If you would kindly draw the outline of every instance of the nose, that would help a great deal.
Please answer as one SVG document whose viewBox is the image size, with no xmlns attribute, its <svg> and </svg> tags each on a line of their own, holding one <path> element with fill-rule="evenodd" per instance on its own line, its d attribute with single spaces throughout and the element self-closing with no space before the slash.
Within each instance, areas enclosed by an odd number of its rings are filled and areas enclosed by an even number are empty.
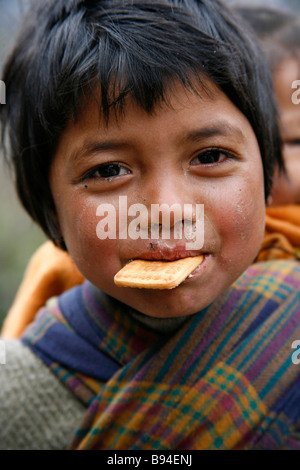
<svg viewBox="0 0 300 470">
<path fill-rule="evenodd" d="M 195 222 L 196 216 L 195 205 L 192 197 L 191 190 L 188 186 L 184 173 L 181 171 L 167 170 L 165 169 L 157 173 L 146 181 L 143 187 L 143 199 L 145 200 L 148 211 L 148 226 L 156 225 L 173 227 L 180 222 L 187 220 L 191 222 Z"/>
</svg>

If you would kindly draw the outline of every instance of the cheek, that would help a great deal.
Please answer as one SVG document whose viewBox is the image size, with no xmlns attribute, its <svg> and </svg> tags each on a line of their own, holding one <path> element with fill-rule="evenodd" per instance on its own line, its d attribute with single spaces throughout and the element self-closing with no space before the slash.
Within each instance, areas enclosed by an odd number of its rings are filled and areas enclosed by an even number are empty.
<svg viewBox="0 0 300 470">
<path fill-rule="evenodd" d="M 227 193 L 223 187 L 221 203 L 219 205 L 217 222 L 222 243 L 223 253 L 223 258 L 230 260 L 234 259 L 237 263 L 241 263 L 246 265 L 252 262 L 259 250 L 261 245 L 264 233 L 265 217 L 265 208 L 263 182 L 261 179 L 261 184 L 255 184 L 255 181 L 245 180 L 238 184 L 229 186 Z"/>
<path fill-rule="evenodd" d="M 62 207 L 59 211 L 59 216 L 60 224 L 63 234 L 63 236 L 68 247 L 73 248 L 82 242 L 83 247 L 86 243 L 86 240 L 93 240 L 96 235 L 96 206 L 93 202 L 85 201 L 81 201 L 81 199 L 76 197 L 72 199 L 70 197 L 68 206 Z"/>
<path fill-rule="evenodd" d="M 97 235 L 96 229 L 100 218 L 96 215 L 98 202 L 91 200 L 82 202 L 75 198 L 69 211 L 64 211 L 63 221 L 61 225 L 64 238 L 69 252 L 76 265 L 85 277 L 89 279 L 93 278 L 96 272 L 99 274 L 99 268 L 104 274 L 109 271 L 116 272 L 121 268 L 117 258 L 118 248 L 117 240 L 111 239 L 100 240 Z"/>
<path fill-rule="evenodd" d="M 232 208 L 236 223 L 236 226 L 235 230 L 238 236 L 241 241 L 250 242 L 254 243 L 256 246 L 261 244 L 264 232 L 265 222 L 265 210 L 264 193 L 262 190 L 261 194 L 255 193 L 246 195 L 241 193 L 241 198 L 237 201 L 236 206 Z"/>
</svg>

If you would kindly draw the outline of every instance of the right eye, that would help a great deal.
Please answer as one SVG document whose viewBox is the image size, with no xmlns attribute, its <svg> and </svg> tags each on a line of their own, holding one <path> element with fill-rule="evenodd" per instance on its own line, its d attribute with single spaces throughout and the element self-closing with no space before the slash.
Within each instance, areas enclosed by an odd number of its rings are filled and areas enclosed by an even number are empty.
<svg viewBox="0 0 300 470">
<path fill-rule="evenodd" d="M 131 173 L 128 169 L 121 165 L 117 163 L 105 163 L 107 164 L 102 164 L 96 167 L 92 170 L 90 171 L 84 176 L 83 181 L 85 181 L 89 179 L 109 179 Z"/>
</svg>

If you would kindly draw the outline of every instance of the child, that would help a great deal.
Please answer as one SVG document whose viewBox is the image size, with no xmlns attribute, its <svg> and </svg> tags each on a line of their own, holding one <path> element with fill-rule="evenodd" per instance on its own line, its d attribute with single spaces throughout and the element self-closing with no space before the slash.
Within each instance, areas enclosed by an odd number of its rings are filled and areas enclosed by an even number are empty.
<svg viewBox="0 0 300 470">
<path fill-rule="evenodd" d="M 276 168 L 276 175 L 266 213 L 266 228 L 265 235 L 261 249 L 256 259 L 258 261 L 277 259 L 299 259 L 300 255 L 300 167 L 299 148 L 300 136 L 299 115 L 300 105 L 295 105 L 290 96 L 298 93 L 291 86 L 299 78 L 300 21 L 296 14 L 268 7 L 241 6 L 236 9 L 251 26 L 260 39 L 273 73 L 275 89 L 280 109 L 281 125 L 281 130 L 283 141 L 283 150 L 287 173 L 280 172 Z M 2 335 L 7 338 L 19 337 L 25 327 L 33 318 L 40 307 L 53 295 L 58 295 L 71 287 L 83 282 L 84 278 L 73 263 L 67 253 L 57 248 L 49 240 L 35 254 L 28 266 L 24 280 L 5 320 L 2 330 Z"/>
<path fill-rule="evenodd" d="M 292 345 L 300 336 L 300 310 L 299 301 L 300 267 L 292 261 L 259 264 L 249 268 L 258 252 L 264 233 L 265 200 L 271 188 L 273 165 L 282 167 L 280 142 L 270 76 L 254 39 L 239 28 L 237 19 L 219 1 L 85 1 L 49 0 L 33 5 L 4 73 L 8 104 L 0 109 L 4 130 L 8 130 L 18 192 L 24 206 L 55 244 L 68 251 L 86 281 L 52 300 L 39 313 L 20 340 L 6 341 L 7 364 L 1 368 L 1 444 L 5 448 L 156 449 L 217 449 L 296 448 L 299 419 L 299 370 L 292 360 Z M 199 256 L 202 262 L 183 283 L 170 290 L 117 287 L 113 276 L 133 259 L 170 261 Z M 124 217 L 119 200 L 125 196 L 129 209 L 139 202 L 148 210 L 149 218 L 140 219 L 140 231 L 148 232 L 148 238 L 124 237 L 118 225 L 117 236 L 98 239 L 99 209 L 114 210 L 118 221 Z M 190 208 L 177 221 L 173 215 L 169 240 L 152 236 L 152 205 L 176 204 Z M 187 220 L 197 230 L 196 205 L 204 204 L 204 245 L 193 250 L 185 248 L 188 236 L 178 241 L 174 235 L 177 222 L 183 228 Z M 161 208 L 159 226 L 165 226 Z"/>
<path fill-rule="evenodd" d="M 299 259 L 300 251 L 300 107 L 293 99 L 293 95 L 297 96 L 297 91 L 294 84 L 300 77 L 300 17 L 294 12 L 283 11 L 275 8 L 265 7 L 241 6 L 236 9 L 252 28 L 260 40 L 273 74 L 273 82 L 280 113 L 280 127 L 283 144 L 283 153 L 286 170 L 286 175 L 276 171 L 270 202 L 271 207 L 267 209 L 266 226 L 267 231 L 262 251 L 259 257 L 260 260 L 287 257 Z"/>
</svg>

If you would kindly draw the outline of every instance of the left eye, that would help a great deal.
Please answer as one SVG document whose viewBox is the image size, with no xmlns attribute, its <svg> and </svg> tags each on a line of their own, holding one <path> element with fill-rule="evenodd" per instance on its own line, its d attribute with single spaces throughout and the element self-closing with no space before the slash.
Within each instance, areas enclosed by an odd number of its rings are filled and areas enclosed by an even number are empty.
<svg viewBox="0 0 300 470">
<path fill-rule="evenodd" d="M 112 164 L 114 163 L 110 164 L 104 164 L 100 165 L 86 175 L 85 179 L 92 178 L 101 178 L 106 179 L 111 178 L 129 173 L 129 170 L 128 170 L 124 167 L 118 164 Z"/>
<path fill-rule="evenodd" d="M 220 163 L 228 158 L 230 158 L 230 155 L 221 150 L 217 149 L 211 149 L 205 151 L 201 153 L 196 157 L 192 160 L 191 165 L 210 165 L 218 163 Z"/>
<path fill-rule="evenodd" d="M 299 139 L 296 139 L 292 140 L 287 140 L 283 143 L 286 145 L 291 146 L 300 146 L 300 141 Z"/>
</svg>

